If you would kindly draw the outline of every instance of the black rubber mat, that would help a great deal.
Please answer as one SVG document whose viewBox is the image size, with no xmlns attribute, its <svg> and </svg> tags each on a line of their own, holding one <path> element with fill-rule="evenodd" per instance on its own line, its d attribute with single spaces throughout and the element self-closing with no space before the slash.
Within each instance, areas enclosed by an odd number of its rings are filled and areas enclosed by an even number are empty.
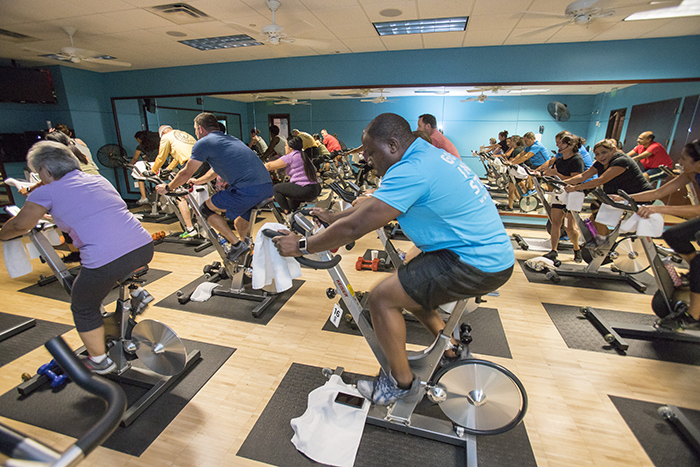
<svg viewBox="0 0 700 467">
<path fill-rule="evenodd" d="M 0 367 L 41 346 L 53 337 L 64 334 L 74 326 L 36 319 L 36 325 L 10 338 L 0 342 Z M 28 317 L 3 313 L 0 313 L 0 327 L 4 327 L 4 325 L 18 324 L 29 319 Z M 27 369 L 27 372 L 34 374 L 36 369 Z M 19 384 L 20 375 L 17 375 Z M 68 309 L 66 312 L 71 313 Z"/>
<path fill-rule="evenodd" d="M 35 319 L 17 315 L 2 313 L 0 311 L 0 342 L 8 339 L 36 325 L 36 321 Z"/>
<path fill-rule="evenodd" d="M 655 466 L 660 467 L 694 467 L 700 465 L 700 453 L 693 451 L 671 424 L 663 419 L 656 410 L 664 404 L 655 403 L 613 396 L 609 396 L 611 400 Z M 694 424 L 696 428 L 700 429 L 700 411 L 681 408 L 685 416 Z"/>
<path fill-rule="evenodd" d="M 290 425 L 291 419 L 301 416 L 306 410 L 308 393 L 327 382 L 321 372 L 321 368 L 293 363 L 238 452 L 238 456 L 278 466 L 304 466 L 319 465 L 296 450 L 291 440 L 294 433 Z M 445 466 L 465 466 L 465 449 L 461 446 L 455 446 L 366 424 L 355 462 L 355 466 L 422 466 L 439 464 Z M 482 436 L 477 438 L 477 457 L 479 466 L 535 466 L 536 464 L 525 427 L 522 423 L 509 432 L 494 436 Z M 351 383 L 357 376 L 344 372 L 343 379 Z"/>
<path fill-rule="evenodd" d="M 195 313 L 258 324 L 266 325 L 305 281 L 301 280 L 294 280 L 292 288 L 284 292 L 257 318 L 252 316 L 252 310 L 260 303 L 255 301 L 217 296 L 213 296 L 205 302 L 189 302 L 184 305 L 179 304 L 177 293 L 172 294 L 156 304 L 158 306 Z M 190 283 L 180 289 L 185 294 L 192 292 L 200 284 L 205 282 L 206 278 L 203 276 Z M 222 287 L 230 286 L 230 280 L 222 281 Z"/>
<path fill-rule="evenodd" d="M 545 309 L 569 348 L 615 354 L 620 353 L 608 345 L 596 327 L 580 313 L 580 307 L 543 303 Z M 651 341 L 625 338 L 629 345 L 625 355 L 656 360 L 695 365 L 700 365 L 700 346 L 692 343 L 663 340 Z M 610 322 L 652 325 L 658 317 L 650 314 L 615 311 L 596 308 L 601 317 Z"/>
<path fill-rule="evenodd" d="M 154 248 L 156 252 L 199 257 L 203 257 L 216 250 L 212 245 L 198 252 L 195 251 L 195 247 L 187 244 L 163 241 L 154 245 Z"/>
<path fill-rule="evenodd" d="M 626 281 L 611 280 L 592 278 L 585 278 L 561 276 L 561 282 L 557 284 L 547 279 L 544 272 L 536 272 L 531 270 L 524 264 L 526 260 L 519 260 L 517 261 L 529 282 L 540 284 L 550 284 L 556 286 L 561 286 L 599 290 L 605 290 L 641 294 Z M 633 275 L 637 280 L 646 285 L 646 290 L 644 293 L 651 296 L 658 290 L 654 279 L 652 275 L 645 272 Z M 583 267 L 582 265 L 574 263 L 566 263 L 564 267 L 568 268 Z"/>
<path fill-rule="evenodd" d="M 508 358 L 512 357 L 497 309 L 482 307 L 463 317 L 462 322 L 468 322 L 472 327 L 472 334 L 473 340 L 469 347 L 472 353 Z M 428 346 L 433 342 L 433 337 L 420 323 L 410 316 L 406 320 L 406 339 L 409 344 Z M 342 318 L 337 329 L 329 319 L 322 329 L 325 331 L 345 333 L 360 336 L 361 334 L 354 324 Z"/>
<path fill-rule="evenodd" d="M 44 286 L 37 284 L 18 290 L 21 292 L 70 303 L 70 297 L 63 287 L 58 281 L 54 281 Z M 150 268 L 145 274 L 138 278 L 145 281 L 144 287 L 147 289 L 149 284 L 171 273 L 163 270 Z M 117 300 L 119 292 L 119 288 L 115 287 L 107 296 L 102 303 L 107 304 Z"/>
<path fill-rule="evenodd" d="M 170 423 L 202 387 L 211 378 L 233 353 L 236 349 L 194 341 L 184 340 L 188 353 L 199 349 L 203 358 L 196 362 L 186 375 L 163 394 L 128 427 L 120 427 L 102 444 L 105 447 L 134 456 L 140 456 Z M 0 397 L 0 416 L 6 417 L 73 437 L 79 437 L 100 417 L 104 409 L 104 403 L 96 397 L 92 396 L 72 383 L 68 383 L 65 387 L 55 392 L 49 387 L 41 388 L 23 399 L 14 388 Z M 126 393 L 130 405 L 145 393 L 146 389 L 126 384 L 120 384 Z M 135 359 L 136 365 L 141 363 Z"/>
</svg>

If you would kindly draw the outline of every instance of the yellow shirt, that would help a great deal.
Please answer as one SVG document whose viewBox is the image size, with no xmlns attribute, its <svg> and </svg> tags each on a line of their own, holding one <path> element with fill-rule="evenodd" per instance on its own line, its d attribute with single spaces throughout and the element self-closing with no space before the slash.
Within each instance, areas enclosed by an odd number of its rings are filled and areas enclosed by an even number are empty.
<svg viewBox="0 0 700 467">
<path fill-rule="evenodd" d="M 298 135 L 301 139 L 303 143 L 303 149 L 307 149 L 313 147 L 318 146 L 318 144 L 311 135 L 305 132 L 300 131 Z"/>
<path fill-rule="evenodd" d="M 168 155 L 172 155 L 172 161 L 166 169 L 171 170 L 177 166 L 185 163 L 191 158 L 192 148 L 196 141 L 194 137 L 184 131 L 178 130 L 172 130 L 161 137 L 158 155 L 151 169 L 154 173 L 158 171 L 167 159 Z"/>
</svg>

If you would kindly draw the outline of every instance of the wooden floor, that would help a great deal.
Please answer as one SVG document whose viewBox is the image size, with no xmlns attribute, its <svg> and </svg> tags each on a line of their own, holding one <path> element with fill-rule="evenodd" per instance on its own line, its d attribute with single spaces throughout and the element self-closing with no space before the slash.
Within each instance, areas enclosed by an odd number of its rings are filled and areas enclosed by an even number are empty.
<svg viewBox="0 0 700 467">
<path fill-rule="evenodd" d="M 489 307 L 498 308 L 513 359 L 486 357 L 505 366 L 519 376 L 527 390 L 531 406 L 524 421 L 538 466 L 652 466 L 651 462 L 607 396 L 613 395 L 700 409 L 697 385 L 700 378 L 699 367 L 569 349 L 540 303 L 547 302 L 651 313 L 647 295 L 529 284 L 517 265 L 512 279 L 500 289 L 500 297 L 489 297 Z M 266 326 L 206 316 L 152 306 L 144 316 L 165 322 L 184 338 L 233 347 L 237 350 L 139 459 L 100 447 L 83 462 L 83 466 L 202 466 L 261 465 L 235 455 L 293 362 L 324 367 L 344 366 L 347 371 L 374 374 L 378 368 L 363 338 L 321 331 L 335 303 L 324 296 L 331 283 L 326 272 L 303 269 L 305 284 Z M 67 303 L 16 292 L 51 272 L 47 266 L 34 259 L 34 273 L 12 280 L 4 269 L 0 272 L 1 311 L 73 325 Z M 201 275 L 202 267 L 216 259 L 215 252 L 203 258 L 156 253 L 150 267 L 173 272 L 146 287 L 158 301 Z M 343 267 L 355 290 L 367 290 L 385 274 L 354 270 L 354 259 L 368 248 L 382 248 L 374 233 L 366 235 L 350 253 L 341 250 Z M 20 375 L 48 361 L 48 354 L 43 346 L 0 368 L 0 394 L 12 390 L 20 381 Z M 3 418 L 3 422 L 62 449 L 73 441 L 65 436 Z M 70 331 L 64 336 L 71 346 L 80 346 L 76 331 Z M 534 252 L 516 251 L 517 258 L 524 259 L 538 255 Z M 144 224 L 150 232 L 164 229 L 162 225 Z"/>
</svg>

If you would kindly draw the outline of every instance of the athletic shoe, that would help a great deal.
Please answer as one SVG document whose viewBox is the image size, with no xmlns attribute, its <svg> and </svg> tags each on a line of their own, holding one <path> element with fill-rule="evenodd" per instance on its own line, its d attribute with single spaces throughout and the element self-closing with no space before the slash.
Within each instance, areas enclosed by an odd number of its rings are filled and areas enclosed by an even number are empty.
<svg viewBox="0 0 700 467">
<path fill-rule="evenodd" d="M 92 358 L 88 356 L 89 357 L 82 357 L 81 359 L 85 366 L 92 372 L 99 375 L 104 375 L 110 373 L 116 369 L 116 364 L 108 357 L 107 357 L 99 363 L 96 363 Z"/>
<path fill-rule="evenodd" d="M 552 261 L 554 261 L 556 260 L 558 256 L 558 252 L 556 250 L 552 250 L 546 254 L 543 255 L 543 257 L 548 259 Z"/>
<path fill-rule="evenodd" d="M 191 230 L 187 230 L 181 234 L 180 233 L 179 238 L 184 239 L 196 237 L 198 234 L 197 230 L 193 228 Z"/>
<path fill-rule="evenodd" d="M 150 201 L 146 198 L 142 198 L 138 200 L 136 204 L 139 205 L 143 205 L 150 204 Z"/>
<path fill-rule="evenodd" d="M 382 370 L 374 380 L 361 380 L 357 382 L 357 388 L 361 395 L 376 405 L 385 406 L 389 405 L 399 400 L 420 396 L 420 379 L 415 376 L 409 389 L 403 389 L 399 388 L 394 378 L 390 375 L 387 376 Z"/>
<path fill-rule="evenodd" d="M 227 259 L 232 262 L 236 262 L 236 261 L 241 255 L 250 250 L 250 246 L 247 241 L 243 240 L 245 241 L 240 241 L 236 244 L 231 246 L 229 251 L 227 255 Z"/>
<path fill-rule="evenodd" d="M 683 330 L 694 331 L 700 331 L 700 320 L 697 320 L 690 315 L 686 312 L 678 319 L 678 323 Z"/>
<path fill-rule="evenodd" d="M 574 260 L 576 263 L 580 263 L 583 261 L 582 254 L 580 249 L 576 250 L 574 250 Z"/>
</svg>

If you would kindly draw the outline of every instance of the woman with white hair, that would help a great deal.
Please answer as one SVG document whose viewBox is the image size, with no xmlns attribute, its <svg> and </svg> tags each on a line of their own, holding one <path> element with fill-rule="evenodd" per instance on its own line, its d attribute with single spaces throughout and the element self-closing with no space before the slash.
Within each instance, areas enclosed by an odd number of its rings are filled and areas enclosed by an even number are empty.
<svg viewBox="0 0 700 467">
<path fill-rule="evenodd" d="M 114 370 L 116 365 L 106 354 L 104 327 L 100 308 L 103 300 L 121 278 L 150 262 L 153 256 L 153 244 L 151 236 L 128 210 L 121 196 L 105 178 L 86 174 L 80 170 L 80 163 L 65 145 L 55 142 L 43 141 L 35 144 L 29 151 L 27 158 L 29 168 L 40 175 L 41 183 L 32 189 L 24 205 L 17 215 L 6 223 L 0 231 L 0 240 L 9 240 L 22 235 L 31 230 L 44 215 L 50 214 L 59 228 L 70 235 L 80 252 L 82 267 L 72 286 L 71 307 L 76 328 L 90 356 L 83 360 L 89 369 L 98 374 L 105 374 Z"/>
</svg>

